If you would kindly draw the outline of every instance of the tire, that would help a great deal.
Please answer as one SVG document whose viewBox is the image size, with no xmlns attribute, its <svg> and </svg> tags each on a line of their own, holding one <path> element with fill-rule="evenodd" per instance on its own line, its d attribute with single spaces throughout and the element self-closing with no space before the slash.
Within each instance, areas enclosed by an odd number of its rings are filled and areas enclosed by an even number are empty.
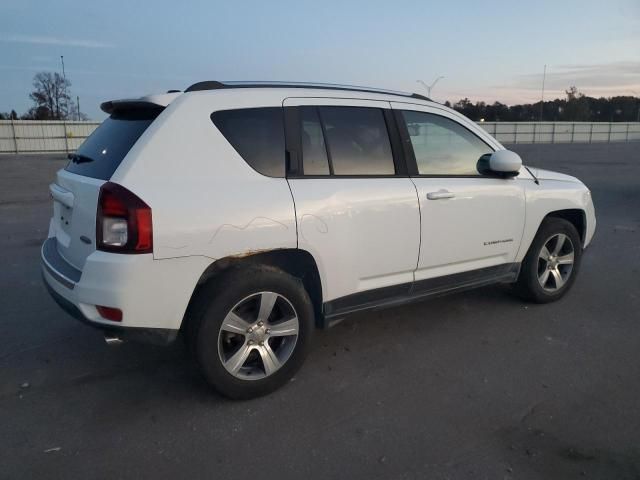
<svg viewBox="0 0 640 480">
<path fill-rule="evenodd" d="M 289 381 L 302 365 L 310 347 L 315 326 L 312 302 L 299 279 L 271 266 L 251 266 L 237 268 L 213 278 L 198 290 L 187 315 L 187 344 L 203 375 L 209 384 L 222 395 L 234 399 L 249 399 L 267 394 L 277 389 Z"/>
<path fill-rule="evenodd" d="M 547 217 L 542 223 L 522 263 L 519 277 L 515 285 L 515 292 L 524 299 L 536 303 L 547 303 L 555 301 L 564 296 L 572 287 L 579 270 L 582 254 L 582 246 L 580 237 L 574 225 L 564 219 L 552 217 Z M 562 244 L 560 250 L 556 251 L 558 243 Z M 573 262 L 569 263 L 571 250 Z M 542 251 L 545 246 L 547 254 Z M 563 241 L 557 241 L 564 237 Z"/>
</svg>

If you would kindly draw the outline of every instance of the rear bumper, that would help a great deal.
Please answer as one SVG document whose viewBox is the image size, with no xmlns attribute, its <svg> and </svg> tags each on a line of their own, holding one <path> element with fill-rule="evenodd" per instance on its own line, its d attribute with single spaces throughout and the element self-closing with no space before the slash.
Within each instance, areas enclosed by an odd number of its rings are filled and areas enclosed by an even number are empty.
<svg viewBox="0 0 640 480">
<path fill-rule="evenodd" d="M 179 331 L 186 308 L 200 276 L 211 261 L 200 257 L 186 257 L 164 260 L 154 260 L 152 254 L 126 255 L 97 251 L 88 256 L 81 271 L 74 268 L 58 253 L 56 239 L 52 237 L 45 241 L 41 250 L 43 280 L 54 300 L 66 311 L 74 317 L 109 334 L 123 338 L 166 344 L 175 339 Z M 96 305 L 118 308 L 123 312 L 122 322 L 114 322 L 104 319 L 98 312 Z"/>
<path fill-rule="evenodd" d="M 74 318 L 85 324 L 102 331 L 105 335 L 114 336 L 124 340 L 129 340 L 160 345 L 167 345 L 173 342 L 177 336 L 177 330 L 147 328 L 125 327 L 103 324 L 87 319 L 76 305 L 53 289 L 45 275 L 43 273 L 43 281 L 49 293 L 55 302 L 65 311 Z"/>
</svg>

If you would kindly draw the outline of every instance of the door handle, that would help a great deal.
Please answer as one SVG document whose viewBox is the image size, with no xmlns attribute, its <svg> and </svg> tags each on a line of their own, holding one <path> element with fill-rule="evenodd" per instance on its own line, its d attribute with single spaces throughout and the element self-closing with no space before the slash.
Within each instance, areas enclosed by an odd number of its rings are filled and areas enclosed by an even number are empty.
<svg viewBox="0 0 640 480">
<path fill-rule="evenodd" d="M 430 192 L 426 195 L 428 200 L 436 200 L 454 198 L 455 194 L 446 190 L 440 190 L 436 192 Z"/>
</svg>

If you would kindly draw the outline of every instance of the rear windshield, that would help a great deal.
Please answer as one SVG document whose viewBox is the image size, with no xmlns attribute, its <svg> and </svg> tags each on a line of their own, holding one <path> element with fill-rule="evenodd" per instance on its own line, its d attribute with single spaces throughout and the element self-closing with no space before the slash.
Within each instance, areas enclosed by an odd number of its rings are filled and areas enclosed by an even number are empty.
<svg viewBox="0 0 640 480">
<path fill-rule="evenodd" d="M 125 114 L 113 114 L 107 119 L 89 136 L 75 153 L 70 155 L 70 161 L 65 169 L 70 172 L 89 177 L 105 180 L 109 180 L 126 155 L 143 133 L 158 115 L 160 110 L 147 111 Z"/>
</svg>

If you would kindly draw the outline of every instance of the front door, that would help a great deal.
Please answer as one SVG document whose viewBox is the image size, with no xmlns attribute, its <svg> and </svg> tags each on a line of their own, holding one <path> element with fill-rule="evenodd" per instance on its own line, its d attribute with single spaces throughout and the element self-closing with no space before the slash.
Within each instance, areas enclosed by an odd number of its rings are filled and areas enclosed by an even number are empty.
<svg viewBox="0 0 640 480">
<path fill-rule="evenodd" d="M 408 151 L 415 159 L 416 172 L 412 172 L 412 179 L 416 186 L 421 210 L 421 246 L 415 277 L 416 282 L 423 280 L 466 272 L 480 273 L 469 279 L 481 279 L 483 271 L 489 276 L 505 272 L 499 266 L 507 267 L 515 259 L 522 235 L 525 217 L 525 197 L 522 182 L 516 178 L 504 179 L 480 174 L 476 168 L 478 160 L 483 154 L 493 152 L 497 146 L 480 131 L 476 127 L 443 110 L 415 105 L 393 104 L 394 109 L 400 110 L 399 119 Z"/>
</svg>

